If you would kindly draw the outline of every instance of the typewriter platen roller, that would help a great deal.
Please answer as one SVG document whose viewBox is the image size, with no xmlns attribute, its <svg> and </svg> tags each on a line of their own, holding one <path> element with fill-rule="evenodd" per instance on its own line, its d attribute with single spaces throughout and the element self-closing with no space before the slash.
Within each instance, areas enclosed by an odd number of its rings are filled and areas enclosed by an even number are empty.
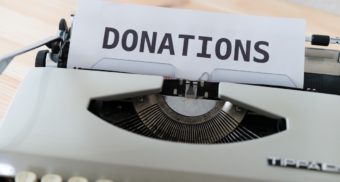
<svg viewBox="0 0 340 182">
<path fill-rule="evenodd" d="M 90 180 L 105 178 L 120 181 L 279 181 L 283 179 L 289 181 L 335 181 L 339 179 L 340 167 L 339 151 L 339 115 L 340 100 L 338 51 L 312 48 L 307 48 L 306 59 L 305 88 L 301 90 L 254 85 L 247 85 L 228 83 L 214 83 L 184 80 L 171 80 L 158 76 L 153 76 L 110 72 L 95 70 L 63 69 L 67 64 L 67 56 L 70 34 L 65 22 L 61 20 L 59 37 L 48 40 L 49 50 L 39 52 L 36 61 L 36 68 L 29 73 L 22 84 L 0 128 L 0 167 L 8 170 L 0 170 L 1 179 L 12 181 L 19 171 L 33 171 L 38 179 L 42 178 L 47 174 L 57 174 L 66 179 L 76 176 L 82 176 Z"/>
</svg>

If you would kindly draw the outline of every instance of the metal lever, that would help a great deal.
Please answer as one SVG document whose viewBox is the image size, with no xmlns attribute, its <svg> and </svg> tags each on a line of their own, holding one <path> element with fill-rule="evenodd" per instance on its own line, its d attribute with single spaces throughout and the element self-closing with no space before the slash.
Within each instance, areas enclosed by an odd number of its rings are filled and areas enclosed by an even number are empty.
<svg viewBox="0 0 340 182">
<path fill-rule="evenodd" d="M 14 57 L 15 57 L 22 54 L 27 52 L 45 45 L 51 42 L 57 41 L 57 40 L 61 39 L 60 35 L 56 35 L 44 39 L 33 44 L 18 50 L 8 54 L 2 57 L 0 57 L 0 76 L 2 73 L 7 67 L 10 64 Z"/>
<path fill-rule="evenodd" d="M 185 97 L 187 98 L 196 99 L 197 97 L 197 91 L 198 87 L 197 86 L 197 82 L 191 81 L 186 81 L 185 86 Z"/>
</svg>

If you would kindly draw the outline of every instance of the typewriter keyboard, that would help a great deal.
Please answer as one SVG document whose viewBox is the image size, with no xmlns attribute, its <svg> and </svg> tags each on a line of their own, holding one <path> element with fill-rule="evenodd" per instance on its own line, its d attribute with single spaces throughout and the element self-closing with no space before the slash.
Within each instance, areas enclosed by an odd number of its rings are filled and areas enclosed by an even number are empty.
<svg viewBox="0 0 340 182">
<path fill-rule="evenodd" d="M 15 182 L 63 182 L 67 181 L 68 182 L 89 182 L 89 180 L 84 177 L 79 176 L 75 176 L 68 179 L 63 179 L 62 176 L 55 174 L 47 174 L 43 176 L 39 179 L 39 178 L 35 173 L 27 171 L 23 171 L 16 174 L 15 179 L 14 177 Z M 113 180 L 105 179 L 99 179 L 94 182 L 113 182 Z"/>
</svg>

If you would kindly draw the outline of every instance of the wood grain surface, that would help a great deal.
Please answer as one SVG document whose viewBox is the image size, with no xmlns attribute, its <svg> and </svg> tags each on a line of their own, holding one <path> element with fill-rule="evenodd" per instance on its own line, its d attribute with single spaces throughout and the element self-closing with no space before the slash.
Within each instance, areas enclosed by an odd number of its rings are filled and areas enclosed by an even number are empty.
<svg viewBox="0 0 340 182">
<path fill-rule="evenodd" d="M 62 18 L 68 19 L 71 14 L 75 13 L 76 5 L 76 0 L 0 0 L 0 55 L 3 55 L 51 35 L 56 33 L 59 20 Z M 307 24 L 307 34 L 314 33 L 334 35 L 340 36 L 340 17 L 334 14 L 324 11 L 304 6 L 290 1 L 280 0 L 190 0 L 129 0 L 125 1 L 121 0 L 117 2 L 134 3 L 168 7 L 197 9 L 209 11 L 227 12 L 232 13 L 254 15 L 283 17 L 302 18 L 306 20 Z M 30 69 L 33 68 L 35 56 L 37 51 L 33 51 L 24 55 L 17 57 L 4 73 L 0 77 L 0 120 L 2 119 L 21 82 Z"/>
</svg>

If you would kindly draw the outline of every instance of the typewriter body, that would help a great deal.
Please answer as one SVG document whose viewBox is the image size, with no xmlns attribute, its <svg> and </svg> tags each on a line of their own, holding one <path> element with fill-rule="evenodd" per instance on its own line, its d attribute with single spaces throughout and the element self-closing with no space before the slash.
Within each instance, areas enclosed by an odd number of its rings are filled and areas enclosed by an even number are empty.
<svg viewBox="0 0 340 182">
<path fill-rule="evenodd" d="M 58 36 L 16 53 L 20 53 L 45 44 L 51 49 L 37 53 L 36 67 L 28 74 L 22 83 L 0 127 L 0 179 L 11 181 L 19 171 L 31 171 L 40 179 L 47 174 L 57 174 L 65 180 L 75 176 L 81 176 L 91 181 L 99 179 L 108 179 L 116 181 L 294 181 L 338 181 L 340 177 L 340 120 L 340 86 L 339 51 L 314 48 L 306 48 L 305 89 L 294 89 L 230 83 L 216 83 L 182 80 L 171 80 L 158 76 L 111 72 L 96 70 L 66 69 L 70 32 L 64 21 L 61 21 Z"/>
</svg>

